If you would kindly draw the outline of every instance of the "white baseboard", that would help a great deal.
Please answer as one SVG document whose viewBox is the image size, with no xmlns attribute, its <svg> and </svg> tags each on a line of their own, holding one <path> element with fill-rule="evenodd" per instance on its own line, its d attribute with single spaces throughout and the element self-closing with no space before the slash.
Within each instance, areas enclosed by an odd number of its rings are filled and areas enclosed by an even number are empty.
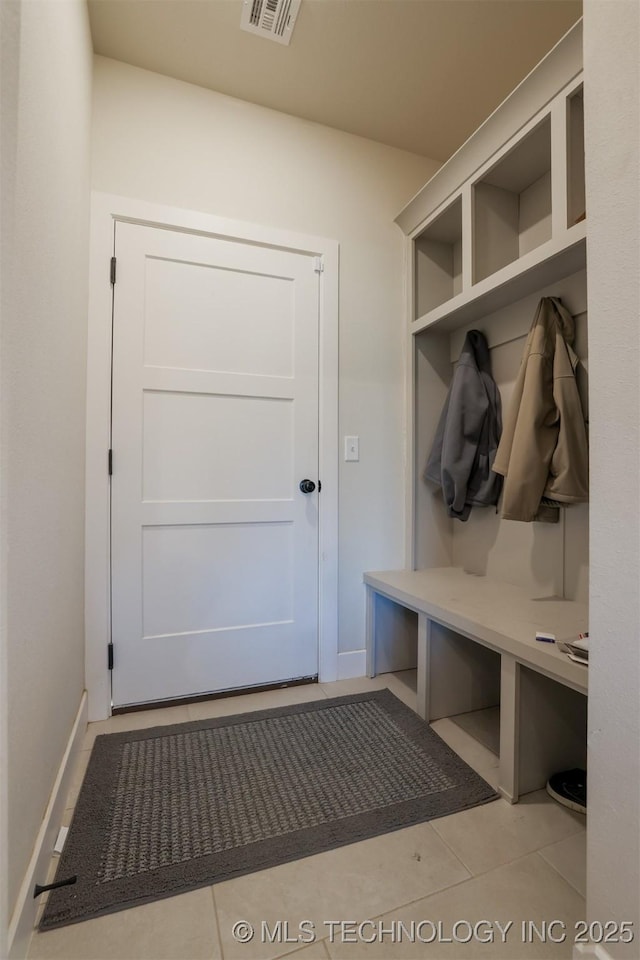
<svg viewBox="0 0 640 960">
<path fill-rule="evenodd" d="M 361 650 L 338 653 L 338 680 L 352 679 L 366 675 L 366 650 Z"/>
<path fill-rule="evenodd" d="M 54 784 L 41 826 L 35 841 L 33 853 L 23 880 L 9 926 L 8 937 L 8 960 L 22 960 L 26 957 L 38 910 L 38 902 L 33 896 L 35 882 L 45 882 L 54 845 L 61 824 L 68 792 L 74 767 L 87 727 L 87 695 L 85 690 L 82 696 L 74 723 Z"/>
</svg>

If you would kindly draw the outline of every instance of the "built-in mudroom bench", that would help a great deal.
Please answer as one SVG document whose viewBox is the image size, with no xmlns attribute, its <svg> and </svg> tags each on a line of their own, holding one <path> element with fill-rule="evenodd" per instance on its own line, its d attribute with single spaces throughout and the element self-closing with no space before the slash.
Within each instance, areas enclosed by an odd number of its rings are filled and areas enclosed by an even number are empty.
<svg viewBox="0 0 640 960">
<path fill-rule="evenodd" d="M 500 705 L 499 791 L 513 803 L 521 795 L 543 787 L 552 772 L 584 766 L 586 751 L 586 714 L 587 668 L 571 660 L 553 644 L 535 640 L 536 632 L 556 633 L 558 640 L 572 638 L 586 629 L 587 604 L 545 596 L 536 597 L 521 587 L 464 572 L 458 568 L 439 568 L 416 571 L 390 571 L 364 574 L 367 594 L 367 673 L 374 677 L 379 660 L 388 667 L 399 654 L 411 657 L 411 645 L 417 643 L 417 711 L 428 722 Z"/>
<path fill-rule="evenodd" d="M 478 330 L 486 344 L 504 418 L 515 389 L 531 326 L 542 298 L 550 298 L 570 317 L 574 404 L 573 411 L 584 439 L 588 416 L 587 295 L 583 112 L 582 25 L 579 21 L 395 218 L 406 239 L 407 443 L 406 558 L 403 570 L 366 573 L 367 613 L 366 638 L 368 675 L 417 666 L 418 711 L 427 721 L 484 711 L 499 719 L 499 789 L 511 801 L 544 786 L 550 774 L 586 764 L 587 667 L 569 659 L 554 643 L 536 640 L 536 631 L 551 633 L 561 642 L 588 631 L 588 504 L 585 496 L 555 508 L 555 523 L 502 518 L 502 505 L 476 506 L 461 520 L 424 472 L 467 333 Z"/>
</svg>

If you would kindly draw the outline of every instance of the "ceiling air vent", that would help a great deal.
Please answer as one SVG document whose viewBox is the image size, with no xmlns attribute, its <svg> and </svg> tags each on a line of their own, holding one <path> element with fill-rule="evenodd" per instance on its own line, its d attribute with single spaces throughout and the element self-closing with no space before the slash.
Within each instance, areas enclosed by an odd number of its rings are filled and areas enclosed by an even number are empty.
<svg viewBox="0 0 640 960">
<path fill-rule="evenodd" d="M 300 5 L 302 0 L 244 0 L 242 9 L 241 22 L 241 29 L 283 44 L 289 44 Z"/>
</svg>

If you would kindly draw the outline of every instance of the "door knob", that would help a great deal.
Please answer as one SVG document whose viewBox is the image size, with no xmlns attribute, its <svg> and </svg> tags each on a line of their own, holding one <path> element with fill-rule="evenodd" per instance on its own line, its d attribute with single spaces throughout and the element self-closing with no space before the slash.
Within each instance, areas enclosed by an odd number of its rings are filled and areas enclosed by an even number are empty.
<svg viewBox="0 0 640 960">
<path fill-rule="evenodd" d="M 315 491 L 316 487 L 315 483 L 309 479 L 304 479 L 299 483 L 299 488 L 304 494 L 309 494 Z"/>
</svg>

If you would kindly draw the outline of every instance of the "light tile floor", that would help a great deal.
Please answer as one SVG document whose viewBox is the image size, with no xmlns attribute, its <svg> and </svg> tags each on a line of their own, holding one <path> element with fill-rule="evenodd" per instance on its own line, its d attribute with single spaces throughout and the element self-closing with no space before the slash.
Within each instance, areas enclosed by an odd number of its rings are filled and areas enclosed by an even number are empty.
<svg viewBox="0 0 640 960">
<path fill-rule="evenodd" d="M 31 937 L 29 960 L 273 960 L 285 956 L 294 960 L 337 960 L 365 955 L 386 960 L 408 957 L 454 960 L 475 956 L 505 960 L 571 957 L 573 925 L 584 916 L 585 852 L 585 818 L 560 806 L 540 790 L 513 806 L 502 800 L 196 891 Z M 401 673 L 258 693 L 186 706 L 122 715 L 89 727 L 70 790 L 64 823 L 69 823 L 96 734 L 230 714 L 386 687 L 415 709 L 415 670 Z M 483 717 L 436 721 L 433 729 L 491 784 L 497 783 L 498 760 L 488 747 L 496 714 L 487 711 Z M 255 936 L 245 945 L 234 939 L 233 928 L 240 920 L 251 924 Z M 533 922 L 539 931 L 553 920 L 544 943 L 531 927 Z"/>
</svg>

